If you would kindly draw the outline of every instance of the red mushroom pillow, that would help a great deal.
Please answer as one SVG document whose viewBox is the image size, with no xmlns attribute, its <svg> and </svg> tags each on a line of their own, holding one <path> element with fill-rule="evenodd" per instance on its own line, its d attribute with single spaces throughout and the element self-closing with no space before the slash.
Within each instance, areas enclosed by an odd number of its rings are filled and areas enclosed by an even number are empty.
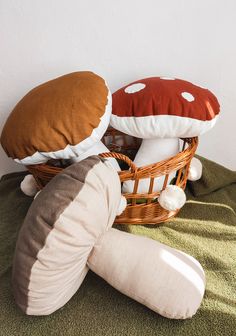
<svg viewBox="0 0 236 336">
<path fill-rule="evenodd" d="M 143 139 L 141 146 L 136 156 L 134 161 L 137 166 L 141 166 L 161 161 L 176 155 L 179 150 L 179 146 L 178 139 L 198 136 L 210 130 L 215 124 L 218 118 L 219 110 L 219 104 L 216 97 L 208 90 L 183 80 L 179 79 L 164 77 L 153 77 L 136 81 L 123 87 L 114 93 L 112 97 L 112 108 L 111 125 L 116 129 L 133 136 Z M 144 179 L 139 183 L 138 192 L 143 193 L 148 192 L 149 182 Z M 163 178 L 157 178 L 154 184 L 154 191 L 162 190 Z M 132 192 L 133 188 L 133 182 L 124 182 L 124 191 L 128 192 Z M 169 179 L 170 182 L 172 176 Z"/>
<path fill-rule="evenodd" d="M 183 80 L 164 77 L 153 77 L 136 81 L 120 89 L 113 94 L 111 125 L 115 128 L 123 132 L 136 137 L 144 139 L 165 138 L 184 138 L 198 136 L 206 132 L 212 128 L 216 122 L 219 111 L 219 104 L 216 97 L 208 90 Z"/>
</svg>

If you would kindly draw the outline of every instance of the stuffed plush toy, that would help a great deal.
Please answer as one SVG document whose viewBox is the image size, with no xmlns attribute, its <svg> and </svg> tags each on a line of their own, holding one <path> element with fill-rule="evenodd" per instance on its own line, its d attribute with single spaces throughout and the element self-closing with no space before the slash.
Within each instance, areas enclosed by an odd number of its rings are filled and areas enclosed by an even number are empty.
<svg viewBox="0 0 236 336">
<path fill-rule="evenodd" d="M 109 151 L 100 140 L 104 134 L 109 124 L 112 106 L 111 95 L 104 79 L 94 73 L 87 71 L 82 71 L 65 75 L 40 85 L 35 88 L 25 95 L 15 107 L 8 118 L 4 126 L 1 137 L 1 144 L 7 154 L 17 162 L 25 165 L 29 165 L 45 163 L 50 159 L 69 159 L 73 162 L 79 161 L 91 155 Z M 37 190 L 33 181 L 27 178 L 22 185 L 22 191 L 29 195 L 35 194 Z M 109 159 L 113 163 L 118 171 L 119 165 L 115 159 Z"/>
<path fill-rule="evenodd" d="M 143 139 L 142 143 L 139 150 L 136 155 L 134 162 L 138 167 L 162 161 L 176 155 L 179 151 L 179 138 L 186 138 L 199 136 L 212 128 L 215 124 L 218 118 L 219 110 L 219 104 L 216 97 L 208 90 L 183 80 L 165 77 L 153 77 L 136 81 L 116 91 L 112 96 L 113 101 L 112 106 L 111 125 L 116 129 L 127 134 Z M 167 210 L 173 210 L 174 204 L 179 208 L 184 198 L 183 189 L 170 186 L 169 191 L 162 195 L 161 202 Z M 199 159 L 193 159 L 189 172 L 189 179 L 193 181 L 200 178 L 202 169 Z M 147 193 L 149 184 L 149 179 L 139 180 L 138 193 Z M 164 176 L 155 179 L 153 191 L 159 191 L 163 188 Z M 123 191 L 129 193 L 133 191 L 134 181 L 126 181 L 123 186 Z M 169 200 L 163 201 L 167 195 L 170 201 L 170 194 L 175 195 L 175 200 L 168 206 Z M 169 176 L 169 183 L 175 175 L 175 172 Z"/>
<path fill-rule="evenodd" d="M 191 317 L 197 310 L 203 297 L 205 286 L 205 278 L 203 269 L 197 260 L 184 253 L 147 238 L 130 234 L 111 228 L 116 215 L 122 212 L 126 204 L 121 195 L 121 184 L 116 170 L 108 161 L 97 156 L 92 156 L 68 167 L 50 181 L 34 200 L 28 212 L 18 237 L 13 266 L 13 287 L 16 303 L 28 315 L 46 315 L 52 313 L 67 303 L 79 288 L 90 268 L 118 290 L 148 307 L 158 313 L 168 318 L 183 319 Z"/>
</svg>

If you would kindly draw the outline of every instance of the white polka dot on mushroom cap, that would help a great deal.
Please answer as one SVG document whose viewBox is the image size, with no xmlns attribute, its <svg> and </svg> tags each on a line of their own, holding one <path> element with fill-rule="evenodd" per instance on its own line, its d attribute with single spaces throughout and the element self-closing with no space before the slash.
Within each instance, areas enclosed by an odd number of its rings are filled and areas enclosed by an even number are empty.
<svg viewBox="0 0 236 336">
<path fill-rule="evenodd" d="M 167 80 L 175 80 L 175 78 L 169 77 L 160 77 L 160 79 Z"/>
<path fill-rule="evenodd" d="M 129 94 L 135 93 L 139 91 L 140 91 L 145 88 L 146 85 L 142 83 L 135 83 L 137 84 L 133 84 L 125 88 L 124 91 Z"/>
<path fill-rule="evenodd" d="M 191 102 L 195 100 L 194 96 L 191 94 L 187 92 L 183 92 L 182 91 L 181 96 L 189 102 Z"/>
</svg>

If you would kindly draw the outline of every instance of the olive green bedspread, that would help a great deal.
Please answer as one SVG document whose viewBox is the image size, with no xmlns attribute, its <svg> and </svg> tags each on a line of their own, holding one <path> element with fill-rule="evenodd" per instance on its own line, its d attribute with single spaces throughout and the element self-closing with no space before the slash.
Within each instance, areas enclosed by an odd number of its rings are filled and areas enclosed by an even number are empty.
<svg viewBox="0 0 236 336">
<path fill-rule="evenodd" d="M 82 286 L 73 298 L 61 309 L 50 316 L 42 317 L 33 317 L 25 316 L 15 305 L 11 289 L 11 267 L 14 248 L 18 232 L 32 199 L 22 194 L 18 186 L 25 173 L 10 174 L 3 177 L 0 183 L 0 336 L 29 335 L 61 335 L 65 336 L 82 335 L 141 335 L 175 336 L 182 335 L 210 335 L 214 336 L 221 335 L 229 336 L 236 334 L 236 185 L 236 173 L 205 159 L 201 158 L 204 167 L 203 176 L 200 181 L 188 184 L 187 191 L 188 201 L 176 218 L 167 223 L 161 225 L 141 226 L 121 226 L 120 228 L 136 234 L 142 234 L 184 251 L 192 255 L 200 261 L 206 273 L 207 287 L 201 307 L 196 315 L 191 319 L 183 321 L 179 320 L 169 320 L 160 316 L 118 292 L 90 271 Z"/>
</svg>

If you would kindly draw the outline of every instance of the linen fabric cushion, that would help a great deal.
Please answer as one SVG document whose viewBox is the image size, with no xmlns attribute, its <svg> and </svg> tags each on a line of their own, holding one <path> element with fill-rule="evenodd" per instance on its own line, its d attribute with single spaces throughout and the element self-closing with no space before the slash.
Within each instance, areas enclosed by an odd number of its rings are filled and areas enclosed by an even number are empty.
<svg viewBox="0 0 236 336">
<path fill-rule="evenodd" d="M 120 180 L 117 173 L 107 161 L 96 156 L 92 156 L 67 168 L 48 183 L 32 203 L 19 234 L 15 252 L 13 267 L 13 289 L 16 302 L 25 313 L 31 315 L 47 315 L 62 307 L 73 295 L 77 291 L 88 271 L 87 262 L 88 257 L 95 243 L 108 227 L 112 226 L 120 200 L 121 192 Z"/>
<path fill-rule="evenodd" d="M 184 319 L 192 317 L 196 312 L 200 305 L 205 291 L 205 275 L 201 265 L 196 259 L 185 253 L 167 246 L 149 238 L 139 236 L 124 232 L 111 228 L 97 241 L 88 261 L 89 268 L 99 275 L 115 288 L 124 294 L 147 306 L 154 311 L 168 318 L 177 319 Z"/>
</svg>

